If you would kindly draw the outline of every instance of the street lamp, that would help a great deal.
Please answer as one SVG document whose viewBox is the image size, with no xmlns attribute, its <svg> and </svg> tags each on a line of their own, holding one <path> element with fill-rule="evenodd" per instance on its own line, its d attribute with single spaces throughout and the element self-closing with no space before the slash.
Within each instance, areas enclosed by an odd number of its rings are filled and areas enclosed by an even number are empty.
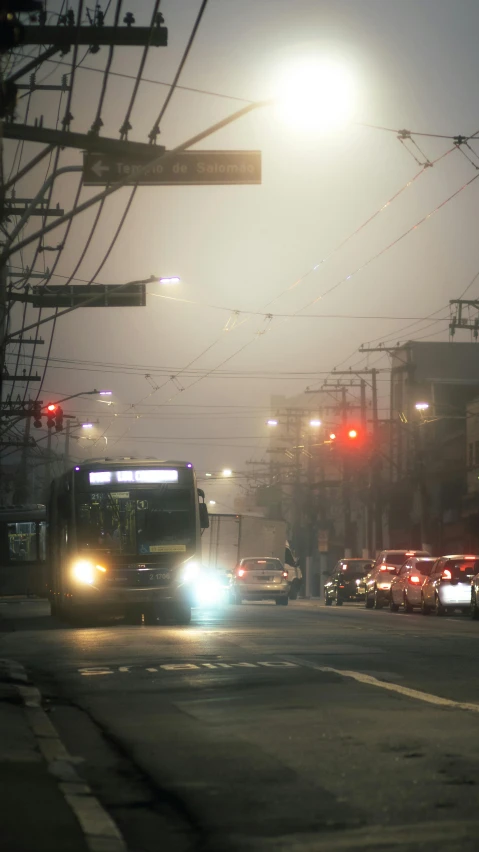
<svg viewBox="0 0 479 852">
<path fill-rule="evenodd" d="M 93 427 L 93 423 L 88 422 L 80 424 L 82 429 L 92 429 Z"/>
<path fill-rule="evenodd" d="M 175 285 L 180 283 L 180 278 L 178 277 L 160 277 L 158 280 L 160 284 L 165 285 Z"/>
<path fill-rule="evenodd" d="M 275 427 L 278 426 L 278 420 L 272 418 L 267 420 L 267 425 L 271 427 Z"/>
<path fill-rule="evenodd" d="M 317 428 L 321 426 L 322 425 L 322 421 L 318 419 L 312 419 L 309 424 L 311 428 Z"/>
<path fill-rule="evenodd" d="M 231 477 L 233 472 L 232 471 L 231 469 L 225 468 L 222 472 L 222 476 L 226 478 Z"/>
<path fill-rule="evenodd" d="M 209 505 L 213 506 L 216 505 L 216 501 L 212 500 L 210 500 L 209 503 Z"/>
<path fill-rule="evenodd" d="M 430 408 L 429 403 L 425 402 L 417 402 L 415 405 L 415 409 L 418 411 L 426 411 Z"/>
<path fill-rule="evenodd" d="M 211 473 L 205 473 L 205 477 L 209 478 L 213 476 L 212 475 Z"/>
</svg>

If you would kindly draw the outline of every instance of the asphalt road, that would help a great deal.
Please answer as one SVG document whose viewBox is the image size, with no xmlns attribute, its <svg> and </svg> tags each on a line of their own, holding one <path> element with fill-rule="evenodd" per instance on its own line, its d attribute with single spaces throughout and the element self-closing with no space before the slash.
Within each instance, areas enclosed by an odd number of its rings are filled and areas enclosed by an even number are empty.
<svg viewBox="0 0 479 852">
<path fill-rule="evenodd" d="M 344 850 L 477 850 L 479 843 L 479 680 L 477 676 L 479 625 L 460 615 L 443 618 L 369 611 L 357 603 L 331 609 L 298 600 L 285 609 L 263 602 L 196 614 L 190 627 L 105 625 L 87 629 L 71 628 L 50 617 L 44 601 L 0 606 L 7 630 L 0 634 L 0 656 L 15 659 L 25 665 L 42 691 L 50 717 L 69 751 L 79 758 L 79 769 L 120 828 L 130 852 L 193 850 Z"/>
</svg>

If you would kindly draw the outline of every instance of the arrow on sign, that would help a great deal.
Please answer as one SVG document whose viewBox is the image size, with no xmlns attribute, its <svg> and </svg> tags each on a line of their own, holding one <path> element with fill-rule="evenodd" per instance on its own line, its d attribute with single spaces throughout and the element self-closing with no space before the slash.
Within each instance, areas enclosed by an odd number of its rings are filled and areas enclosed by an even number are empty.
<svg viewBox="0 0 479 852">
<path fill-rule="evenodd" d="M 96 162 L 91 166 L 91 170 L 96 174 L 98 178 L 101 178 L 103 173 L 108 172 L 109 170 L 109 166 L 103 164 L 101 160 L 100 160 Z"/>
</svg>

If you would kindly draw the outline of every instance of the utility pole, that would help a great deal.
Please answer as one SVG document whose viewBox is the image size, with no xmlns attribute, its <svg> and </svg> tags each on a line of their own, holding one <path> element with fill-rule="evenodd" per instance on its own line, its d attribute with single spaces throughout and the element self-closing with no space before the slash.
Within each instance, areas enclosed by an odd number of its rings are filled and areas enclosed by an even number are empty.
<svg viewBox="0 0 479 852">
<path fill-rule="evenodd" d="M 472 300 L 458 299 L 449 301 L 451 312 L 455 310 L 448 328 L 452 339 L 454 337 L 456 330 L 471 330 L 474 338 L 477 342 L 479 335 L 479 300 L 475 299 Z M 465 316 L 463 310 L 465 307 L 475 312 L 475 316 L 471 316 L 470 312 Z"/>
<path fill-rule="evenodd" d="M 64 454 L 63 467 L 65 473 L 68 470 L 69 466 L 69 458 L 70 438 L 71 424 L 71 420 L 69 417 L 66 422 L 65 443 L 64 450 Z"/>
<path fill-rule="evenodd" d="M 44 491 L 47 495 L 50 486 L 51 480 L 51 453 L 52 433 L 52 429 L 49 427 L 47 435 L 47 453 L 45 469 L 45 476 Z"/>
</svg>

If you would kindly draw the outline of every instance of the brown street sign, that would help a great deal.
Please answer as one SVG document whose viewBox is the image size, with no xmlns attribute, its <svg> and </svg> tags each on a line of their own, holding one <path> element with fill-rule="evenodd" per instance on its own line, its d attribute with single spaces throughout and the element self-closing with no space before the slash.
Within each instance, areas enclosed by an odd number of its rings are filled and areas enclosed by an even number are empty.
<svg viewBox="0 0 479 852">
<path fill-rule="evenodd" d="M 141 168 L 145 166 L 145 159 L 140 157 L 118 157 L 114 159 L 102 154 L 84 153 L 83 172 L 83 184 L 88 185 L 105 185 L 127 180 L 128 185 L 138 184 L 151 186 L 162 185 L 170 186 L 179 185 L 261 185 L 261 151 L 198 151 L 194 150 L 169 156 L 167 151 L 161 160 L 142 174 L 138 174 Z M 152 147 L 152 160 L 160 155 Z"/>
</svg>

